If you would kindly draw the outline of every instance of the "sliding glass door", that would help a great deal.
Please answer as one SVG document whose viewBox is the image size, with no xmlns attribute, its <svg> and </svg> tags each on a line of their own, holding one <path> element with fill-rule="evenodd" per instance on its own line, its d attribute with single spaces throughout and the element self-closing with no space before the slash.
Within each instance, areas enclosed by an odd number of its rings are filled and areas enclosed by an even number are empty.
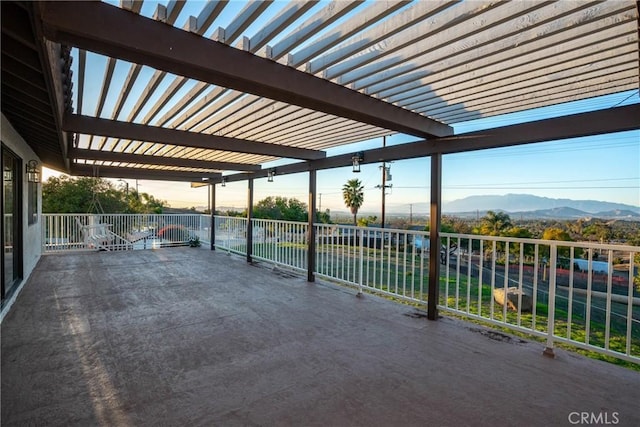
<svg viewBox="0 0 640 427">
<path fill-rule="evenodd" d="M 1 208 L 2 220 L 0 228 L 2 236 L 2 257 L 0 261 L 2 268 L 2 281 L 1 294 L 2 304 L 11 295 L 22 277 L 22 220 L 21 209 L 22 205 L 21 188 L 21 160 L 3 145 L 1 151 L 2 176 L 1 197 Z"/>
</svg>

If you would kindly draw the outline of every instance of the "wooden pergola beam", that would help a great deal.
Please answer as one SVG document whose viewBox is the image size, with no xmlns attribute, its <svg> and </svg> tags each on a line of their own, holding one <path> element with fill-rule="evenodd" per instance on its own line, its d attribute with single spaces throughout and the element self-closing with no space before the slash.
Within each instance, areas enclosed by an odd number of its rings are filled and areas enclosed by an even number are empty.
<svg viewBox="0 0 640 427">
<path fill-rule="evenodd" d="M 394 131 L 422 137 L 439 137 L 452 135 L 454 130 L 450 126 L 315 76 L 202 37 L 126 11 L 102 2 L 41 2 L 39 8 L 45 35 L 50 40 L 88 50 L 114 58 L 149 66 L 156 69 L 232 89 L 347 118 Z"/>
<path fill-rule="evenodd" d="M 125 122 L 66 113 L 64 117 L 62 127 L 64 131 L 90 135 L 97 135 L 125 139 L 168 144 L 179 146 L 265 155 L 306 160 L 313 160 L 326 157 L 326 153 L 322 151 L 251 141 L 235 138 L 223 137 L 180 130 Z"/>
<path fill-rule="evenodd" d="M 101 166 L 97 166 L 85 164 L 72 164 L 70 171 L 72 176 L 84 176 L 106 178 L 118 178 L 141 179 L 167 181 L 180 181 L 187 182 L 207 180 L 211 181 L 220 179 L 221 173 L 212 173 L 190 172 L 163 170 L 156 169 Z"/>
<path fill-rule="evenodd" d="M 225 162 L 179 158 L 164 156 L 143 155 L 128 153 L 123 153 L 76 148 L 71 150 L 69 154 L 70 158 L 75 159 L 79 159 L 114 162 L 164 166 L 169 166 L 191 168 L 243 171 L 256 171 L 261 170 L 261 166 L 252 164 Z"/>
</svg>

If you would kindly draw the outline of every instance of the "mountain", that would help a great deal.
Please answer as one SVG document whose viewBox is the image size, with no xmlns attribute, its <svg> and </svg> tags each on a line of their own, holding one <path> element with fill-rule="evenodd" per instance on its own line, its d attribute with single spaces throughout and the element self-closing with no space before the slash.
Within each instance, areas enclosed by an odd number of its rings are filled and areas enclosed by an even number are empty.
<svg viewBox="0 0 640 427">
<path fill-rule="evenodd" d="M 584 212 L 579 216 L 605 216 L 601 213 L 613 211 L 614 216 L 618 216 L 617 211 L 623 212 L 628 211 L 632 214 L 640 214 L 640 207 L 618 203 L 590 200 L 557 199 L 526 194 L 508 194 L 504 195 L 489 195 L 471 196 L 443 204 L 443 212 L 448 213 L 482 211 L 490 210 L 512 212 L 519 212 L 550 210 L 564 208 L 573 209 Z M 575 212 L 566 212 L 572 216 L 579 213 Z"/>
<path fill-rule="evenodd" d="M 572 208 L 566 207 L 561 207 L 557 208 L 518 212 L 513 212 L 512 215 L 513 217 L 530 218 L 573 218 L 577 219 L 586 217 L 591 215 L 584 211 Z"/>
</svg>

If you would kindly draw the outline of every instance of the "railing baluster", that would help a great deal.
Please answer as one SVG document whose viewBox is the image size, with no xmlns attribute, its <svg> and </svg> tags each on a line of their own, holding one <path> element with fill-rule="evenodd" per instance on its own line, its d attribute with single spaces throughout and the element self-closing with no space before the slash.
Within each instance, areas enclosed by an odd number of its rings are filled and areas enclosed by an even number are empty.
<svg viewBox="0 0 640 427">
<path fill-rule="evenodd" d="M 612 251 L 608 249 L 608 264 L 607 285 L 606 300 L 605 323 L 605 340 L 604 345 L 605 349 L 609 349 L 610 332 L 611 312 L 612 285 L 613 261 L 612 257 L 613 257 Z"/>
<path fill-rule="evenodd" d="M 483 278 L 484 256 L 484 245 L 480 244 L 479 248 L 478 263 L 478 299 L 477 306 L 478 304 L 477 313 L 478 316 L 482 316 L 482 307 L 483 285 Z M 450 253 L 447 251 L 447 255 Z M 459 250 L 460 245 L 457 249 Z"/>
<path fill-rule="evenodd" d="M 472 258 L 473 250 L 468 251 L 467 268 L 466 294 L 466 313 L 469 314 L 471 307 L 471 288 L 472 284 L 471 280 L 472 274 Z M 448 253 L 448 247 L 446 250 Z"/>
<path fill-rule="evenodd" d="M 591 304 L 592 292 L 591 294 L 592 286 L 592 267 L 593 251 L 590 247 L 588 251 L 587 286 L 586 311 L 585 326 L 585 344 L 589 344 L 590 340 L 590 334 L 591 312 Z"/>
<path fill-rule="evenodd" d="M 517 323 L 516 321 L 517 326 L 521 326 L 522 310 L 522 299 L 524 290 L 523 289 L 523 282 L 524 260 L 524 243 L 520 242 L 519 245 L 520 250 L 519 251 L 519 265 L 518 284 L 519 282 L 518 291 L 518 304 L 517 319 Z"/>
<path fill-rule="evenodd" d="M 567 339 L 571 339 L 571 334 L 573 319 L 573 299 L 574 265 L 574 255 L 575 253 L 573 245 L 570 249 L 569 256 L 570 265 L 569 268 L 569 281 L 567 319 Z"/>
<path fill-rule="evenodd" d="M 547 338 L 546 347 L 543 354 L 553 357 L 554 353 L 553 348 L 554 348 L 555 322 L 556 285 L 557 253 L 557 244 L 553 242 L 550 246 L 550 266 L 549 289 L 549 295 L 547 323 Z"/>
<path fill-rule="evenodd" d="M 629 256 L 629 267 L 627 287 L 628 291 L 627 296 L 627 310 L 626 333 L 626 340 L 625 353 L 627 356 L 631 356 L 632 332 L 633 310 L 633 299 L 634 277 L 634 261 L 636 253 L 630 251 Z"/>
</svg>

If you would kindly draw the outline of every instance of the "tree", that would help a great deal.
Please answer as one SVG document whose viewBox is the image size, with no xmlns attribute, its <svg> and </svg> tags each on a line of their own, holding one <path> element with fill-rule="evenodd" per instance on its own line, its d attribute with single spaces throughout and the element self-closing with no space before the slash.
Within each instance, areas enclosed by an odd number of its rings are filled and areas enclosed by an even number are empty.
<svg viewBox="0 0 640 427">
<path fill-rule="evenodd" d="M 544 230 L 542 237 L 543 240 L 552 240 L 569 241 L 573 240 L 569 234 L 565 231 L 559 228 L 551 227 L 553 228 L 548 228 Z"/>
<path fill-rule="evenodd" d="M 361 227 L 367 227 L 376 222 L 377 220 L 377 216 L 369 216 L 365 218 L 361 218 L 357 220 L 357 225 Z"/>
<path fill-rule="evenodd" d="M 162 213 L 162 209 L 167 203 L 147 194 L 127 193 L 117 188 L 112 182 L 102 178 L 84 177 L 73 178 L 66 176 L 52 177 L 42 184 L 42 211 L 48 213 Z"/>
<path fill-rule="evenodd" d="M 610 225 L 602 221 L 598 221 L 583 228 L 583 236 L 594 238 L 602 243 L 606 242 L 610 240 L 612 236 L 612 230 Z"/>
<path fill-rule="evenodd" d="M 493 236 L 500 236 L 504 235 L 506 231 L 512 227 L 512 224 L 509 215 L 503 212 L 496 212 L 489 210 L 485 216 L 481 220 L 480 226 L 478 230 L 479 234 Z"/>
<path fill-rule="evenodd" d="M 560 228 L 555 227 L 551 227 L 544 230 L 542 237 L 543 240 L 570 241 L 575 241 L 568 232 Z M 566 247 L 558 246 L 557 252 L 558 256 L 566 258 L 570 257 L 570 248 Z M 548 246 L 542 246 L 541 244 L 540 249 L 541 255 L 548 257 L 550 256 L 550 250 Z M 582 254 L 582 248 L 574 248 L 574 256 L 578 256 Z"/>
<path fill-rule="evenodd" d="M 308 210 L 306 204 L 294 198 L 289 199 L 289 198 L 278 196 L 274 197 L 270 196 L 259 201 L 253 208 L 253 217 L 257 218 L 304 222 L 307 221 L 308 215 Z"/>
<path fill-rule="evenodd" d="M 42 211 L 48 213 L 94 213 L 100 208 L 106 212 L 124 212 L 127 206 L 126 197 L 124 193 L 116 189 L 112 183 L 103 179 L 87 177 L 73 178 L 66 176 L 51 177 L 43 184 L 42 193 Z"/>
<path fill-rule="evenodd" d="M 362 205 L 364 200 L 363 186 L 360 180 L 356 178 L 356 179 L 349 179 L 342 189 L 345 205 L 349 208 L 354 220 L 354 225 L 357 225 L 357 215 L 358 211 Z"/>
<path fill-rule="evenodd" d="M 324 212 L 316 211 L 316 216 L 317 222 L 325 224 L 329 224 L 332 223 L 330 216 L 330 210 L 326 208 Z"/>
</svg>

